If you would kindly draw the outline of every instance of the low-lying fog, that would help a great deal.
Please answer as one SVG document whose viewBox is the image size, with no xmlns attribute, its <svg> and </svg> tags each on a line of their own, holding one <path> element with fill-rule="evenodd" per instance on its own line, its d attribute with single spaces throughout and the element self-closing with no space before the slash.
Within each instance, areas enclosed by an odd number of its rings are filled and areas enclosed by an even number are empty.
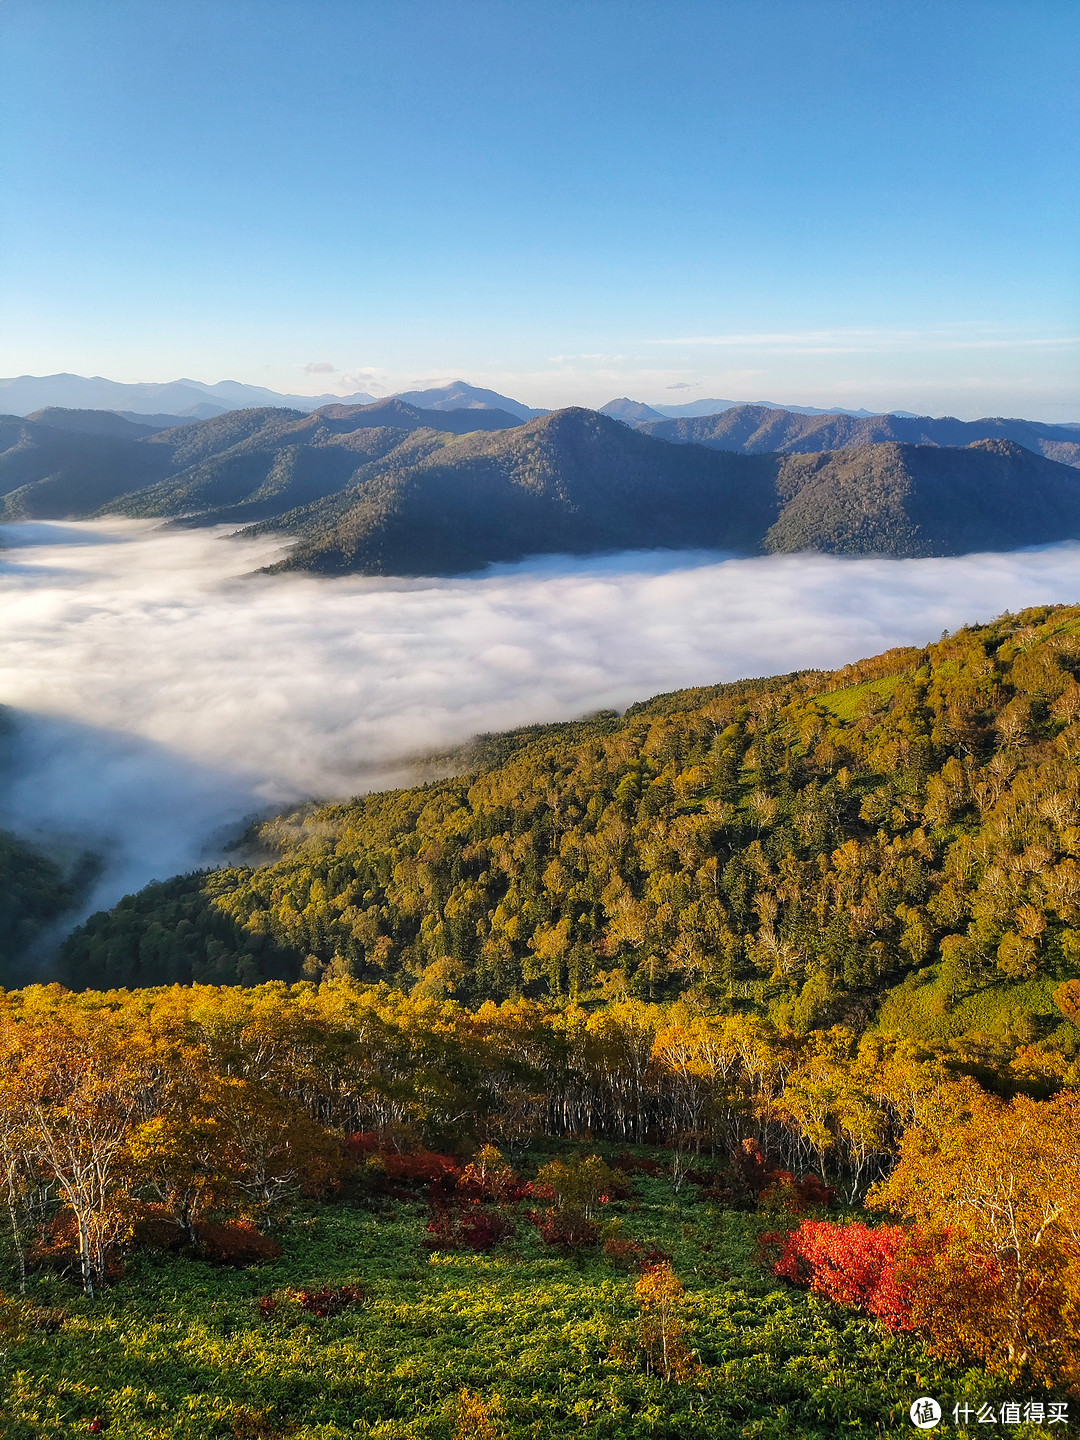
<svg viewBox="0 0 1080 1440">
<path fill-rule="evenodd" d="M 248 814 L 308 797 L 340 797 L 406 778 L 401 759 L 485 731 L 615 707 L 678 687 L 810 667 L 830 667 L 1031 604 L 1080 600 L 1080 546 L 934 560 L 844 559 L 813 555 L 731 560 L 709 553 L 638 552 L 594 559 L 542 558 L 464 578 L 423 580 L 249 576 L 281 550 L 277 542 L 229 539 L 220 531 L 156 531 L 144 522 L 107 522 L 1 526 L 0 701 L 16 710 L 0 823 L 23 834 L 98 848 L 109 864 L 93 900 L 99 907 L 146 882 L 217 859 L 224 838 Z"/>
</svg>

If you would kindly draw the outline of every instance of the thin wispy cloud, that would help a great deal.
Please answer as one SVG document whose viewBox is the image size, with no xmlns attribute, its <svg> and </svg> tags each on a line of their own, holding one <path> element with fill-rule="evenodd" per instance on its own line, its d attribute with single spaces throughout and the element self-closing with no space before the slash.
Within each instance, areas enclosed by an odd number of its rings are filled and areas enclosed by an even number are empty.
<svg viewBox="0 0 1080 1440">
<path fill-rule="evenodd" d="M 1032 603 L 1080 600 L 1080 546 L 1066 545 L 1035 552 L 932 560 L 842 559 L 811 555 L 732 560 L 705 553 L 648 552 L 594 559 L 546 558 L 462 578 L 429 580 L 250 576 L 281 549 L 274 538 L 242 541 L 211 532 L 155 532 L 137 521 L 9 527 L 5 538 L 34 542 L 3 551 L 0 701 L 15 708 L 17 724 L 0 825 L 105 850 L 109 866 L 94 903 L 219 856 L 223 835 L 249 814 L 312 796 L 332 798 L 408 779 L 403 757 L 519 723 L 569 718 L 683 686 L 809 667 L 830 667 Z"/>
<path fill-rule="evenodd" d="M 1080 336 L 978 336 L 966 338 L 938 331 L 894 330 L 857 328 L 793 332 L 759 332 L 685 336 L 651 340 L 651 344 L 669 346 L 704 346 L 738 348 L 760 348 L 795 354 L 839 354 L 882 353 L 900 350 L 979 350 L 1023 348 L 1053 348 L 1080 344 Z"/>
</svg>

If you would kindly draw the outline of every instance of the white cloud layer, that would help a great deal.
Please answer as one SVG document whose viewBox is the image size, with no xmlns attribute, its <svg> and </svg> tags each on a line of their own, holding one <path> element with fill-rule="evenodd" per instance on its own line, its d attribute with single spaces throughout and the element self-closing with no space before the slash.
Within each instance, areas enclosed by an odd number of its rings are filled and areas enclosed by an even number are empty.
<svg viewBox="0 0 1080 1440">
<path fill-rule="evenodd" d="M 402 758 L 486 730 L 570 717 L 679 687 L 808 667 L 830 667 L 1029 604 L 1080 600 L 1080 546 L 1071 544 L 1014 554 L 908 561 L 797 556 L 736 560 L 705 553 L 650 552 L 591 559 L 546 558 L 458 579 L 422 580 L 249 576 L 280 548 L 275 540 L 240 541 L 212 531 L 154 531 L 138 521 L 4 526 L 0 579 L 0 700 L 19 711 L 0 811 L 0 823 L 26 834 L 91 844 L 108 854 L 108 868 L 94 899 L 99 906 L 140 885 L 217 858 L 224 834 L 251 813 L 310 797 L 341 797 L 403 777 Z"/>
</svg>

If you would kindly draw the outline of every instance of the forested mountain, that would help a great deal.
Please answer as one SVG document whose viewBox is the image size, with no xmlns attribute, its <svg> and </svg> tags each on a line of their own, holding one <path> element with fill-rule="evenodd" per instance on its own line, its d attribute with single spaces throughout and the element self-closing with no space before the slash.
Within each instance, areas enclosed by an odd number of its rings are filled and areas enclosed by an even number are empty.
<svg viewBox="0 0 1080 1440">
<path fill-rule="evenodd" d="M 170 458 L 164 449 L 152 448 L 138 435 L 87 433 L 14 416 L 0 416 L 0 520 L 72 518 L 91 514 L 121 493 L 154 482 L 168 472 Z"/>
<path fill-rule="evenodd" d="M 542 552 L 586 553 L 624 548 L 718 548 L 744 553 L 814 549 L 842 554 L 933 555 L 1043 543 L 1080 536 L 1080 484 L 1074 471 L 1006 441 L 986 442 L 960 450 L 929 446 L 879 445 L 808 456 L 742 456 L 663 444 L 594 412 L 569 409 L 494 436 L 476 435 L 431 446 L 413 457 L 396 450 L 358 476 L 358 486 L 273 522 L 272 528 L 300 536 L 300 544 L 277 568 L 333 572 L 446 574 Z"/>
<path fill-rule="evenodd" d="M 304 504 L 343 487 L 362 464 L 389 451 L 409 433 L 423 427 L 450 433 L 517 425 L 516 417 L 497 411 L 426 411 L 390 399 L 365 406 L 332 405 L 314 414 L 272 408 L 237 410 L 165 430 L 136 425 L 110 412 L 47 410 L 32 418 L 0 417 L 0 519 L 81 518 L 103 511 L 143 516 L 193 514 L 208 522 L 233 518 L 256 520 Z"/>
<path fill-rule="evenodd" d="M 651 406 L 623 397 L 612 401 L 601 407 L 601 413 L 610 414 L 615 418 L 639 421 L 652 419 L 694 417 L 713 417 L 724 411 L 750 406 L 808 416 L 839 415 L 867 417 L 875 413 L 865 409 L 849 409 L 842 407 L 811 407 L 791 405 L 785 406 L 773 402 L 761 401 L 752 402 L 702 398 L 681 404 L 665 404 L 661 403 Z"/>
<path fill-rule="evenodd" d="M 1074 1074 L 1080 1041 L 1050 997 L 1080 969 L 1080 607 L 1046 607 L 967 629 L 926 648 L 892 651 L 832 674 L 810 673 L 674 694 L 610 715 L 489 749 L 491 768 L 453 779 L 297 813 L 263 825 L 258 839 L 281 857 L 261 869 L 223 869 L 155 885 L 88 921 L 66 944 L 61 961 L 67 984 L 99 987 L 348 975 L 473 1002 L 502 997 L 696 996 L 708 1007 L 765 1014 L 798 1030 L 843 1021 L 858 1030 L 876 1022 L 921 1041 L 953 1045 L 981 1065 L 1035 1077 Z"/>
<path fill-rule="evenodd" d="M 50 923 L 58 920 L 76 901 L 79 887 L 56 863 L 44 854 L 6 831 L 0 830 L 0 986 L 21 983 L 30 977 L 26 972 L 20 973 L 19 964 L 35 940 Z"/>
<path fill-rule="evenodd" d="M 1012 441 L 991 439 L 960 449 L 928 445 L 880 444 L 822 454 L 787 456 L 778 467 L 776 481 L 780 513 L 764 540 L 766 548 L 777 553 L 813 549 L 839 554 L 944 555 L 1007 549 L 1080 535 L 1080 478 L 1074 469 L 1043 458 Z"/>
<path fill-rule="evenodd" d="M 54 429 L 89 435 L 96 435 L 128 439 L 144 438 L 178 423 L 179 417 L 168 417 L 168 423 L 162 424 L 152 422 L 150 418 L 136 420 L 113 411 L 68 409 L 57 407 L 47 407 L 29 414 L 26 419 Z"/>
<path fill-rule="evenodd" d="M 653 419 L 627 411 L 616 416 L 657 437 L 676 443 L 692 443 L 747 453 L 810 453 L 891 441 L 921 445 L 966 446 L 981 440 L 1007 439 L 1056 461 L 1080 466 L 1080 428 L 1014 419 L 990 418 L 967 422 L 951 418 L 913 417 L 891 414 L 860 417 L 844 413 L 810 414 L 756 405 L 737 405 L 720 413 L 696 417 Z"/>
<path fill-rule="evenodd" d="M 770 460 L 716 455 L 700 447 L 672 447 L 591 411 L 569 408 L 509 431 L 447 439 L 414 460 L 392 454 L 355 490 L 274 523 L 276 528 L 301 536 L 300 545 L 278 568 L 371 573 L 452 574 L 540 552 L 588 553 L 624 548 L 701 546 L 753 551 L 775 514 Z"/>
<path fill-rule="evenodd" d="M 498 409 L 425 410 L 393 398 L 363 406 L 329 405 L 311 414 L 271 408 L 239 410 L 154 433 L 105 412 L 41 412 L 39 419 L 0 418 L 0 520 L 77 518 L 113 514 L 197 524 L 253 524 L 297 537 L 296 549 L 278 568 L 377 574 L 453 574 L 542 552 L 585 554 L 629 548 L 711 548 L 745 553 L 813 549 L 845 554 L 940 555 L 1080 538 L 1080 489 L 1075 470 L 1010 439 L 983 440 L 963 448 L 890 441 L 805 454 L 770 451 L 744 454 L 721 445 L 673 444 L 596 412 L 571 408 L 522 423 Z M 832 415 L 830 427 L 858 424 Z"/>
<path fill-rule="evenodd" d="M 92 863 L 87 856 L 66 872 L 56 861 L 18 837 L 0 828 L 0 987 L 21 983 L 30 977 L 19 969 L 30 948 L 52 922 L 56 921 L 79 899 L 90 876 Z M 5 710 L 0 706 L 0 770 L 9 763 L 7 754 L 10 726 Z"/>
</svg>

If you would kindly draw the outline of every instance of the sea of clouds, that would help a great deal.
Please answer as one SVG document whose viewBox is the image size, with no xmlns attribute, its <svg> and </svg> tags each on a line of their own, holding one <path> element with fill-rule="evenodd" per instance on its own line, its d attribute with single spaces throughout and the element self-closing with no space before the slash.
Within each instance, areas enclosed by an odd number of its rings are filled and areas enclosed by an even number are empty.
<svg viewBox="0 0 1080 1440">
<path fill-rule="evenodd" d="M 1068 544 L 1029 551 L 926 560 L 847 559 L 814 555 L 734 559 L 703 552 L 637 552 L 591 559 L 547 557 L 451 580 L 252 575 L 282 551 L 277 539 L 236 539 L 219 530 L 160 530 L 139 521 L 0 526 L 0 703 L 14 708 L 0 793 L 0 825 L 73 853 L 89 845 L 107 862 L 91 903 L 94 909 L 149 881 L 215 861 L 246 817 L 310 797 L 336 798 L 408 779 L 407 757 L 521 723 L 570 718 L 683 686 L 844 663 L 1030 604 L 1080 601 L 1080 545 Z"/>
</svg>

